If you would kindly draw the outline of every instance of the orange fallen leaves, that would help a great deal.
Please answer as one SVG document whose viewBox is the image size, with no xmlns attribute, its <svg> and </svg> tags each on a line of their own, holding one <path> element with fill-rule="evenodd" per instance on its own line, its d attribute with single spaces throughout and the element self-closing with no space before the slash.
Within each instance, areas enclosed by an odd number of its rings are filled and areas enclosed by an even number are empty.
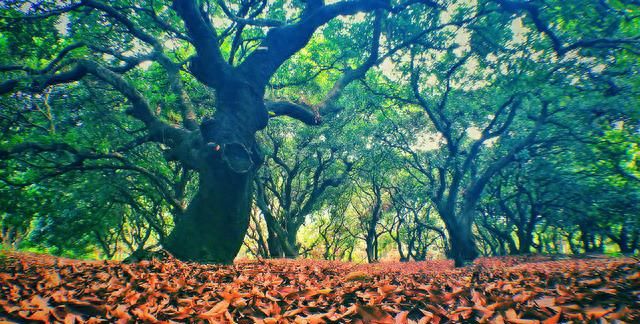
<svg viewBox="0 0 640 324">
<path fill-rule="evenodd" d="M 348 273 L 345 277 L 345 281 L 365 281 L 370 279 L 370 274 L 367 273 L 363 271 L 356 271 Z"/>
<path fill-rule="evenodd" d="M 573 321 L 640 322 L 640 265 L 633 259 L 581 259 L 554 261 L 541 257 L 481 258 L 472 267 L 453 269 L 450 261 L 438 261 L 365 265 L 326 261 L 294 260 L 240 261 L 231 266 L 202 265 L 171 260 L 152 260 L 129 265 L 113 262 L 84 262 L 28 254 L 12 253 L 0 266 L 0 322 L 125 323 L 137 322 L 154 323 L 190 322 L 203 323 L 299 323 L 309 324 L 332 323 L 383 323 L 398 324 L 463 322 L 528 324 L 533 323 L 553 324 Z"/>
<path fill-rule="evenodd" d="M 205 319 L 212 319 L 217 318 L 224 314 L 227 310 L 230 305 L 228 301 L 226 300 L 222 300 L 209 310 L 208 311 L 198 315 L 198 318 Z"/>
</svg>

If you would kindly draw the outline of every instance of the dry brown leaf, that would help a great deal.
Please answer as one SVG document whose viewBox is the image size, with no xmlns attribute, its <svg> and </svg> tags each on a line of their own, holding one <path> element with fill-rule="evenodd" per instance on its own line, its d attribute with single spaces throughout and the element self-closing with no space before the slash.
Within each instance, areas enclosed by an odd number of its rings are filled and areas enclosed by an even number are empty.
<svg viewBox="0 0 640 324">
<path fill-rule="evenodd" d="M 363 281 L 368 280 L 371 278 L 370 274 L 367 273 L 362 271 L 353 271 L 355 272 L 351 272 L 346 275 L 344 280 L 347 281 Z"/>
<path fill-rule="evenodd" d="M 357 313 L 366 321 L 375 321 L 378 323 L 394 323 L 394 319 L 385 311 L 378 306 L 364 305 L 356 304 L 355 308 Z"/>
<path fill-rule="evenodd" d="M 563 312 L 558 312 L 553 316 L 547 319 L 542 322 L 544 324 L 555 324 L 559 323 L 562 313 Z"/>
<path fill-rule="evenodd" d="M 596 320 L 601 318 L 606 315 L 612 312 L 613 308 L 608 310 L 601 307 L 591 307 L 584 310 L 586 314 L 588 319 L 592 320 Z"/>
<path fill-rule="evenodd" d="M 229 305 L 230 305 L 228 301 L 224 300 L 219 302 L 208 311 L 204 313 L 198 315 L 198 318 L 205 319 L 207 319 L 220 316 L 223 313 L 228 309 Z"/>
</svg>

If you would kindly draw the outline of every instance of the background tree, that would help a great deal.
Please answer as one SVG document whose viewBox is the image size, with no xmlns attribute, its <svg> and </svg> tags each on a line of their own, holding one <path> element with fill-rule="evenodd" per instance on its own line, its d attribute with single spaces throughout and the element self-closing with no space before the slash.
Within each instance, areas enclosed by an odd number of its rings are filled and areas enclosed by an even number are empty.
<svg viewBox="0 0 640 324">
<path fill-rule="evenodd" d="M 296 257 L 299 251 L 298 232 L 311 213 L 319 210 L 328 191 L 339 186 L 347 179 L 353 163 L 349 162 L 335 135 L 336 130 L 320 132 L 316 129 L 295 133 L 294 125 L 272 123 L 268 130 L 263 133 L 265 138 L 265 165 L 256 180 L 257 193 L 256 202 L 265 219 L 268 232 L 268 248 L 271 257 Z M 327 137 L 335 140 L 328 141 Z"/>
<path fill-rule="evenodd" d="M 397 250 L 401 261 L 408 261 L 412 259 L 416 261 L 423 261 L 427 259 L 427 254 L 438 242 L 440 250 L 444 251 L 448 251 L 447 238 L 444 227 L 438 221 L 436 212 L 426 196 L 422 191 L 423 187 L 414 179 L 405 174 L 390 191 L 390 199 L 395 213 L 392 218 L 391 224 L 382 224 L 383 226 L 397 246 Z"/>
</svg>

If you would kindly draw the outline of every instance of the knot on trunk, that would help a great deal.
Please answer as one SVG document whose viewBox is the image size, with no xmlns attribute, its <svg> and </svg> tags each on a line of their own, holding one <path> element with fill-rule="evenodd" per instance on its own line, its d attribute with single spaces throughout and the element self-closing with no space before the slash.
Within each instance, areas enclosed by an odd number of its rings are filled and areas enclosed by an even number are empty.
<svg viewBox="0 0 640 324">
<path fill-rule="evenodd" d="M 222 157 L 223 161 L 227 164 L 230 169 L 237 173 L 245 173 L 249 172 L 254 165 L 253 160 L 251 156 L 251 152 L 244 144 L 240 143 L 227 143 L 222 146 Z"/>
</svg>

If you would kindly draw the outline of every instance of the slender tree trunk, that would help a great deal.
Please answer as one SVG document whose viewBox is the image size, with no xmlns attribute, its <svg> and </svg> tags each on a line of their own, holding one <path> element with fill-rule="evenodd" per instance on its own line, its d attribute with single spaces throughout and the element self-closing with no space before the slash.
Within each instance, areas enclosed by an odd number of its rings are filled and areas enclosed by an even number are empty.
<svg viewBox="0 0 640 324">
<path fill-rule="evenodd" d="M 634 233 L 631 240 L 630 247 L 630 251 L 631 255 L 636 249 L 640 250 L 640 235 L 638 232 L 634 232 Z"/>
<path fill-rule="evenodd" d="M 620 238 L 618 242 L 619 247 L 621 252 L 622 253 L 626 254 L 631 252 L 627 243 L 627 235 L 626 224 L 623 224 L 622 228 L 620 232 Z"/>
<path fill-rule="evenodd" d="M 595 234 L 593 237 L 593 245 L 594 251 L 598 253 L 604 253 L 604 242 L 605 238 L 604 235 L 600 234 L 596 236 Z"/>
<path fill-rule="evenodd" d="M 480 232 L 481 244 L 482 253 L 486 255 L 487 254 L 489 254 L 487 250 L 487 246 L 489 248 L 490 252 L 490 254 L 495 255 L 499 255 L 504 252 L 504 244 L 503 240 L 500 239 L 498 235 L 496 238 L 496 243 L 497 247 L 493 244 L 491 243 L 493 243 L 484 233 Z"/>
<path fill-rule="evenodd" d="M 353 260 L 353 253 L 355 249 L 355 241 L 354 244 L 353 244 L 349 247 L 348 254 L 348 262 L 352 262 Z"/>
<path fill-rule="evenodd" d="M 283 228 L 273 216 L 269 212 L 265 212 L 264 214 L 269 234 L 268 241 L 269 249 L 271 258 L 279 258 L 283 257 L 290 258 L 294 258 L 298 256 L 297 242 L 295 236 L 298 231 L 289 232 Z"/>
<path fill-rule="evenodd" d="M 498 247 L 498 255 L 505 255 L 506 253 L 506 249 L 505 242 L 501 240 L 499 240 Z"/>
<path fill-rule="evenodd" d="M 253 221 L 255 225 L 256 240 L 257 250 L 258 256 L 264 258 L 268 258 L 269 256 L 268 244 L 264 237 L 263 233 L 258 220 L 257 219 L 258 215 L 256 215 L 256 211 L 254 208 L 251 215 L 251 221 Z"/>
<path fill-rule="evenodd" d="M 331 254 L 330 249 L 331 251 L 331 247 L 326 240 L 326 239 L 323 238 L 324 242 L 324 246 L 323 259 L 327 260 L 331 260 L 333 258 L 330 258 Z"/>
<path fill-rule="evenodd" d="M 581 238 L 583 245 L 583 246 L 585 253 L 589 253 L 592 252 L 592 248 L 591 243 L 592 242 L 591 237 L 591 233 L 585 228 L 581 226 Z"/>
<path fill-rule="evenodd" d="M 634 238 L 629 236 L 626 225 L 624 223 L 622 228 L 621 228 L 619 236 L 617 236 L 611 232 L 608 235 L 608 237 L 617 244 L 619 248 L 621 253 L 626 254 L 632 254 L 635 248 Z"/>
<path fill-rule="evenodd" d="M 392 238 L 396 244 L 397 250 L 399 254 L 400 260 L 401 262 L 405 262 L 409 261 L 411 251 L 411 247 L 408 248 L 409 250 L 407 254 L 404 253 L 401 236 L 400 235 L 400 231 L 399 229 L 400 225 L 398 225 L 398 229 L 395 236 L 396 237 L 392 236 Z"/>
<path fill-rule="evenodd" d="M 376 228 L 380 217 L 380 206 L 378 202 L 372 213 L 372 216 L 368 223 L 367 232 L 365 236 L 366 246 L 366 251 L 368 262 L 370 263 L 378 261 L 378 255 L 377 251 L 378 249 Z"/>
<path fill-rule="evenodd" d="M 377 234 L 374 243 L 374 255 L 375 261 L 378 261 L 379 259 L 379 242 Z"/>
<path fill-rule="evenodd" d="M 545 247 L 547 247 L 547 252 L 548 250 L 548 243 L 549 239 L 544 237 L 542 233 L 536 233 L 536 237 L 538 242 L 538 244 L 533 247 L 536 249 L 537 254 L 542 254 L 544 250 Z"/>
</svg>

